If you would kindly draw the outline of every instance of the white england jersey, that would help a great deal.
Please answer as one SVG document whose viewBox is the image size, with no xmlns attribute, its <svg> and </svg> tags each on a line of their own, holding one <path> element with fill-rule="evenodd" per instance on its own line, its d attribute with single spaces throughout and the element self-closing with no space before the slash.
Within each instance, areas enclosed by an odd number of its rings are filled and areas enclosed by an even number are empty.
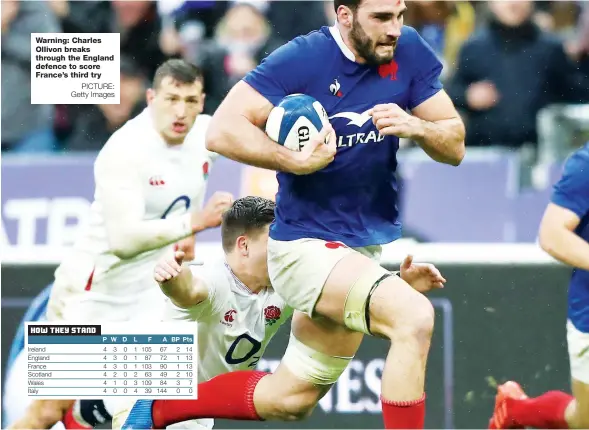
<svg viewBox="0 0 589 430">
<path fill-rule="evenodd" d="M 205 136 L 210 120 L 209 115 L 199 115 L 191 131 L 180 145 L 167 145 L 153 126 L 150 109 L 146 108 L 141 114 L 129 121 L 109 139 L 100 152 L 95 162 L 94 171 L 96 188 L 88 223 L 83 227 L 71 252 L 56 270 L 52 296 L 48 306 L 48 320 L 113 322 L 157 317 L 155 312 L 164 308 L 165 297 L 153 278 L 153 270 L 158 260 L 168 253 L 173 244 L 191 232 L 190 212 L 202 209 L 209 170 L 217 155 L 205 148 Z"/>
<path fill-rule="evenodd" d="M 207 381 L 216 376 L 238 370 L 254 370 L 269 343 L 278 330 L 291 316 L 293 311 L 273 289 L 269 288 L 255 294 L 236 277 L 224 260 L 213 260 L 201 265 L 189 265 L 192 274 L 207 286 L 208 292 L 208 299 L 188 309 L 177 308 L 168 298 L 166 302 L 164 321 L 197 322 L 198 340 L 198 383 Z M 134 399 L 116 402 L 111 408 L 113 419 L 113 428 L 120 428 L 124 422 L 134 403 Z M 199 419 L 176 423 L 166 428 L 173 429 L 183 429 L 200 430 L 213 427 L 214 419 Z"/>
<path fill-rule="evenodd" d="M 255 294 L 237 278 L 223 259 L 199 266 L 195 265 L 189 266 L 194 276 L 201 280 L 208 288 L 209 296 L 207 300 L 189 309 L 178 308 L 169 302 L 165 319 L 180 321 L 198 321 L 198 346 L 199 352 L 198 371 L 199 383 L 208 380 L 218 375 L 238 370 L 253 370 L 262 356 L 269 342 L 279 329 L 291 316 L 293 311 L 271 287 Z"/>
</svg>

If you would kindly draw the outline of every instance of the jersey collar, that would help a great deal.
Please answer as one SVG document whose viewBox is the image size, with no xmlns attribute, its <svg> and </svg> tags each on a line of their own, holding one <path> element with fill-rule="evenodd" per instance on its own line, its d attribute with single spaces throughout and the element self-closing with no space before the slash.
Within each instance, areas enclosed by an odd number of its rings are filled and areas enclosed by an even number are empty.
<svg viewBox="0 0 589 430">
<path fill-rule="evenodd" d="M 224 264 L 226 268 L 229 272 L 233 278 L 237 287 L 243 292 L 249 295 L 255 294 L 252 290 L 239 279 L 235 274 L 227 262 L 225 260 Z"/>
<path fill-rule="evenodd" d="M 329 27 L 329 30 L 334 40 L 346 58 L 353 62 L 356 61 L 354 53 L 350 50 L 343 40 L 341 33 L 338 26 L 337 19 L 333 26 Z"/>
</svg>

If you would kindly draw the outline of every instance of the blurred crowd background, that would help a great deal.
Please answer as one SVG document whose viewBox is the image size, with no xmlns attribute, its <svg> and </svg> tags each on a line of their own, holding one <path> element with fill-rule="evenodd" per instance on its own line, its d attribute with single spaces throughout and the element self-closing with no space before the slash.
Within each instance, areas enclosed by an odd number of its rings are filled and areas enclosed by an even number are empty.
<svg viewBox="0 0 589 430">
<path fill-rule="evenodd" d="M 150 1 L 88 1 L 49 0 L 45 1 L 2 1 L 2 151 L 22 152 L 59 151 L 97 151 L 114 131 L 145 106 L 144 92 L 156 67 L 166 58 L 181 56 L 201 66 L 204 71 L 207 97 L 205 113 L 212 114 L 231 86 L 253 68 L 267 55 L 283 43 L 297 36 L 334 22 L 335 16 L 332 2 L 316 1 L 190 1 L 172 0 Z M 512 2 L 410 1 L 405 23 L 416 28 L 438 54 L 446 66 L 443 76 L 447 90 L 468 121 L 468 146 L 494 146 L 517 147 L 538 142 L 537 114 L 542 108 L 557 103 L 589 103 L 589 3 L 572 1 Z M 121 36 L 121 103 L 117 105 L 74 106 L 30 105 L 30 32 L 119 32 Z"/>
<path fill-rule="evenodd" d="M 401 200 L 411 221 L 417 223 L 423 240 L 532 241 L 538 219 L 563 159 L 574 149 L 589 139 L 589 1 L 409 1 L 405 24 L 415 27 L 444 62 L 443 84 L 466 120 L 467 163 L 454 172 L 435 165 L 410 164 L 425 155 L 410 142 L 402 141 L 399 157 L 410 161 L 401 164 L 400 176 L 412 190 Z M 212 114 L 234 83 L 255 67 L 266 56 L 288 40 L 334 22 L 336 16 L 331 1 L 193 1 L 171 0 L 149 1 L 70 1 L 66 0 L 24 1 L 2 0 L 1 154 L 74 154 L 99 151 L 110 135 L 145 107 L 145 91 L 157 66 L 168 57 L 183 57 L 200 66 L 204 72 L 206 98 L 205 113 Z M 121 37 L 121 96 L 119 105 L 30 105 L 30 34 L 34 32 L 119 32 Z M 461 234 L 467 227 L 442 208 L 453 206 L 452 197 L 439 192 L 450 189 L 467 198 L 457 199 L 463 211 L 476 210 L 490 214 L 488 222 L 497 224 L 496 230 L 488 226 L 486 233 L 473 224 L 473 234 Z M 247 183 L 254 176 L 255 185 L 246 190 L 273 196 L 274 176 L 248 169 Z M 503 161 L 488 171 L 478 194 L 459 187 L 475 183 L 494 159 Z M 430 220 L 431 202 L 443 195 L 437 210 L 438 221 Z M 510 212 L 510 219 L 501 220 L 499 214 Z M 456 233 L 445 223 L 458 224 Z M 538 191 L 531 199 L 528 190 Z M 473 219 L 465 214 L 465 224 Z"/>
</svg>

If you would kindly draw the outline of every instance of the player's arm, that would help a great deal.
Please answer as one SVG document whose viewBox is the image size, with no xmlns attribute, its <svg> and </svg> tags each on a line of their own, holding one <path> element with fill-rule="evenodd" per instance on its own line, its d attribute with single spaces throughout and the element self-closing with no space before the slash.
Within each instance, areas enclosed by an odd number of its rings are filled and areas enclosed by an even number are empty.
<svg viewBox="0 0 589 430">
<path fill-rule="evenodd" d="M 188 266 L 182 266 L 185 254 L 181 251 L 176 251 L 174 255 L 160 261 L 156 266 L 154 272 L 154 278 L 158 283 L 163 293 L 178 307 L 184 309 L 188 309 L 197 305 L 208 299 L 208 289 L 205 283 L 193 274 Z"/>
<path fill-rule="evenodd" d="M 545 251 L 558 260 L 568 265 L 589 271 L 589 244 L 574 232 L 583 217 L 589 214 L 589 174 L 589 156 L 583 154 L 584 149 L 574 154 L 566 161 L 562 177 L 555 186 L 550 203 L 547 208 L 540 225 L 539 238 L 540 245 Z"/>
<path fill-rule="evenodd" d="M 465 154 L 465 127 L 453 103 L 443 88 L 440 77 L 443 68 L 441 63 L 429 45 L 413 29 L 409 29 L 403 37 L 407 37 L 411 46 L 413 70 L 407 71 L 413 75 L 409 91 L 408 107 L 410 114 L 396 104 L 384 104 L 375 106 L 372 111 L 373 121 L 382 135 L 392 135 L 413 140 L 435 161 L 456 166 L 460 164 Z"/>
<path fill-rule="evenodd" d="M 117 150 L 111 146 L 98 155 L 95 165 L 96 197 L 102 206 L 105 225 L 110 248 L 115 255 L 122 259 L 130 259 L 141 253 L 162 247 L 203 230 L 207 228 L 206 220 L 201 216 L 203 212 L 154 220 L 144 220 L 145 210 L 145 203 L 142 184 L 140 180 L 136 158 Z"/>
<path fill-rule="evenodd" d="M 414 124 L 411 138 L 435 161 L 456 166 L 461 163 L 465 155 L 465 129 L 464 124 L 451 99 L 443 88 L 440 78 L 443 67 L 436 54 L 418 33 L 413 31 L 414 48 L 413 53 L 416 66 L 411 84 L 409 104 Z"/>
<path fill-rule="evenodd" d="M 441 90 L 434 95 L 413 109 L 412 113 L 418 119 L 416 129 L 412 138 L 435 161 L 456 166 L 460 164 L 465 155 L 465 126 L 452 101 L 444 90 Z"/>
<path fill-rule="evenodd" d="M 298 167 L 296 153 L 287 149 L 273 141 L 262 130 L 273 107 L 269 101 L 244 81 L 240 81 L 235 85 L 215 112 L 210 126 L 207 133 L 207 149 L 223 155 L 239 162 L 262 168 L 286 172 L 296 172 Z"/>
<path fill-rule="evenodd" d="M 589 243 L 584 240 L 574 232 L 580 221 L 579 216 L 569 209 L 566 208 L 550 202 L 542 218 L 539 235 L 539 241 L 542 249 L 556 259 L 570 266 L 589 271 Z"/>
<path fill-rule="evenodd" d="M 439 162 L 456 166 L 460 164 L 465 154 L 465 145 L 464 141 L 465 131 L 464 125 L 451 100 L 443 90 L 439 90 L 436 94 L 421 103 L 412 110 L 413 115 L 409 114 L 396 104 L 386 104 L 376 105 L 370 112 L 374 122 L 380 134 L 408 138 L 419 144 L 432 159 Z"/>
<path fill-rule="evenodd" d="M 214 114 L 207 132 L 206 141 L 207 149 L 239 162 L 267 169 L 298 174 L 306 174 L 318 169 L 309 165 L 309 154 L 304 152 L 296 152 L 289 150 L 270 139 L 263 130 L 274 104 L 287 95 L 301 91 L 306 73 L 299 58 L 302 48 L 298 42 L 290 42 L 272 53 L 252 72 L 232 88 Z M 313 144 L 322 141 L 328 130 L 325 130 L 308 145 L 309 151 L 318 146 Z M 320 144 L 319 151 L 324 146 Z"/>
</svg>

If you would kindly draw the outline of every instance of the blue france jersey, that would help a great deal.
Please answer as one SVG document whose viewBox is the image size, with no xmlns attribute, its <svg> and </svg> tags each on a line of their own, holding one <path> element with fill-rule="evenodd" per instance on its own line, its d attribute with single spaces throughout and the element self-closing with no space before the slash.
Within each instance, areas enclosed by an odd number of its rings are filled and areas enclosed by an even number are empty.
<svg viewBox="0 0 589 430">
<path fill-rule="evenodd" d="M 274 240 L 293 240 L 303 238 L 317 238 L 330 241 L 340 241 L 352 247 L 390 243 L 402 236 L 399 217 L 397 184 L 395 173 L 397 165 L 396 154 L 399 144 L 398 137 L 380 135 L 366 112 L 377 104 L 394 103 L 403 108 L 413 109 L 442 89 L 439 78 L 442 67 L 435 54 L 413 28 L 405 26 L 396 48 L 394 59 L 390 64 L 378 67 L 359 64 L 354 61 L 354 55 L 344 43 L 337 27 L 324 27 L 305 36 L 298 37 L 272 53 L 254 70 L 243 79 L 274 105 L 289 94 L 300 93 L 312 96 L 324 105 L 337 136 L 337 153 L 334 161 L 324 169 L 309 175 L 278 174 L 279 189 L 276 198 L 276 222 L 271 226 L 270 235 Z"/>
<path fill-rule="evenodd" d="M 574 212 L 581 220 L 574 232 L 589 243 L 589 142 L 569 157 L 565 164 L 564 171 L 560 180 L 555 186 L 551 201 L 555 204 Z M 585 333 L 589 333 L 589 271 L 574 269 L 570 281 L 568 299 L 568 317 L 578 330 Z"/>
</svg>

